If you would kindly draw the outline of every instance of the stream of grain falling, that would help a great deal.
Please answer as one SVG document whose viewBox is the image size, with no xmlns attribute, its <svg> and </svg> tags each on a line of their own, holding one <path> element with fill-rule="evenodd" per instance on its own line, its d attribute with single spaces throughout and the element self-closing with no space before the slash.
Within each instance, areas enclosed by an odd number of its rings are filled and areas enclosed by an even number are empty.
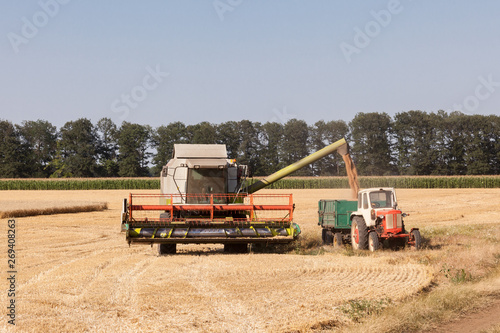
<svg viewBox="0 0 500 333">
<path fill-rule="evenodd" d="M 350 156 L 350 154 L 344 154 L 342 157 L 345 163 L 346 167 L 347 174 L 349 182 L 349 185 L 351 189 L 353 199 L 357 199 L 357 195 L 360 187 L 358 177 L 357 170 Z"/>
</svg>

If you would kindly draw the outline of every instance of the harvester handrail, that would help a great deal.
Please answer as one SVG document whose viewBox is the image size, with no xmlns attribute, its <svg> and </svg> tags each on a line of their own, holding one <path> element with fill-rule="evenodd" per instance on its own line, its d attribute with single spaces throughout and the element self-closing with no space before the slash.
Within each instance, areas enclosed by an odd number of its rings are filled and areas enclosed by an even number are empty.
<svg viewBox="0 0 500 333">
<path fill-rule="evenodd" d="M 187 194 L 182 195 L 178 194 L 136 194 L 130 193 L 129 198 L 129 219 L 133 222 L 133 211 L 162 211 L 170 213 L 170 220 L 174 220 L 174 212 L 189 211 L 206 211 L 210 212 L 210 219 L 214 220 L 214 213 L 226 211 L 233 211 L 231 212 L 242 211 L 247 212 L 251 220 L 255 220 L 256 215 L 255 211 L 287 211 L 285 221 L 292 221 L 294 207 L 292 194 L 242 194 L 238 195 L 232 194 Z M 134 204 L 134 199 L 145 198 L 152 198 L 165 199 L 165 204 Z M 254 200 L 264 198 L 279 198 L 286 199 L 287 203 L 275 204 L 256 204 Z M 174 203 L 174 199 L 183 197 L 185 199 L 202 199 L 208 202 L 180 203 Z M 248 203 L 241 202 L 239 203 L 229 203 L 234 198 L 244 199 L 248 200 Z M 224 200 L 227 202 L 213 202 L 216 201 Z"/>
</svg>

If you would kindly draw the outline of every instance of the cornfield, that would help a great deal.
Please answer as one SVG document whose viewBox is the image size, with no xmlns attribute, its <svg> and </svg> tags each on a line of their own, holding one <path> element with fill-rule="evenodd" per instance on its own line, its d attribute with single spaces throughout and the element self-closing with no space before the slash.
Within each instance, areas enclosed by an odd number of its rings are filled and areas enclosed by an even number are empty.
<svg viewBox="0 0 500 333">
<path fill-rule="evenodd" d="M 76 179 L 16 179 L 0 180 L 0 190 L 85 190 L 138 189 L 160 189 L 160 180 L 156 178 L 78 178 Z"/>
<path fill-rule="evenodd" d="M 437 188 L 496 188 L 500 187 L 500 176 L 388 176 L 386 177 L 358 177 L 361 188 L 382 187 L 389 187 L 415 189 L 419 189 L 426 188 L 430 189 Z M 299 178 L 284 178 L 275 183 L 271 184 L 268 188 L 277 189 L 322 189 L 349 188 L 349 183 L 347 177 L 303 177 Z"/>
<path fill-rule="evenodd" d="M 0 180 L 0 190 L 76 190 L 147 189 L 160 189 L 160 180 L 155 178 L 80 178 L 78 179 L 8 179 Z M 380 187 L 411 188 L 417 189 L 448 188 L 500 188 L 500 175 L 494 176 L 398 176 L 376 177 L 359 177 L 361 188 Z M 287 177 L 267 186 L 272 189 L 326 189 L 349 188 L 348 177 Z M 249 182 L 257 181 L 256 177 Z"/>
</svg>

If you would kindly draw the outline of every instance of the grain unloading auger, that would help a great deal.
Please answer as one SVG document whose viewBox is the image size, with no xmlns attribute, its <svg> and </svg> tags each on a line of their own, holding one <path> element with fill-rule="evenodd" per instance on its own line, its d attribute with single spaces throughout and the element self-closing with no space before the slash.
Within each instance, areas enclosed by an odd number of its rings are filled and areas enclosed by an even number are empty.
<svg viewBox="0 0 500 333">
<path fill-rule="evenodd" d="M 222 243 L 226 252 L 246 252 L 249 243 L 265 243 L 269 244 L 288 243 L 296 239 L 300 232 L 299 226 L 293 222 L 294 202 L 291 194 L 255 194 L 255 192 L 335 151 L 350 160 L 346 139 L 342 139 L 304 158 L 249 186 L 244 186 L 248 171 L 247 165 L 238 165 L 235 160 L 228 159 L 225 145 L 175 144 L 173 157 L 163 168 L 161 175 L 161 194 L 130 194 L 128 200 L 124 198 L 122 216 L 122 231 L 126 231 L 126 239 L 128 243 L 158 244 L 158 254 L 175 253 L 177 244 L 185 244 Z"/>
</svg>

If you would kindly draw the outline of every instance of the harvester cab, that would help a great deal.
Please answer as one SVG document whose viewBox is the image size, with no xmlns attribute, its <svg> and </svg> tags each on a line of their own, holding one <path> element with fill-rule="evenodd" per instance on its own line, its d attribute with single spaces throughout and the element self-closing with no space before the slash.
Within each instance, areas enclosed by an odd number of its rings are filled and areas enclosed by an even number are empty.
<svg viewBox="0 0 500 333">
<path fill-rule="evenodd" d="M 126 239 L 129 244 L 134 243 L 158 244 L 158 254 L 175 254 L 177 244 L 194 243 L 194 244 L 217 243 L 224 244 L 225 252 L 242 253 L 247 252 L 249 243 L 279 244 L 293 242 L 300 233 L 300 227 L 293 222 L 294 205 L 292 194 L 254 194 L 259 190 L 303 167 L 337 150 L 343 155 L 348 155 L 347 142 L 342 139 L 286 167 L 267 177 L 247 186 L 245 180 L 248 174 L 247 166 L 237 164 L 235 160 L 228 159 L 225 145 L 175 144 L 173 157 L 161 171 L 161 194 L 131 194 L 123 201 L 122 222 L 122 231 L 126 231 Z"/>
<path fill-rule="evenodd" d="M 175 144 L 173 158 L 163 168 L 161 174 L 161 194 L 178 194 L 174 199 L 174 203 L 178 204 L 185 203 L 194 203 L 207 200 L 211 194 L 239 193 L 248 174 L 248 169 L 246 165 L 238 165 L 234 159 L 228 159 L 225 145 L 211 144 Z M 198 194 L 200 196 L 192 196 Z"/>
</svg>

